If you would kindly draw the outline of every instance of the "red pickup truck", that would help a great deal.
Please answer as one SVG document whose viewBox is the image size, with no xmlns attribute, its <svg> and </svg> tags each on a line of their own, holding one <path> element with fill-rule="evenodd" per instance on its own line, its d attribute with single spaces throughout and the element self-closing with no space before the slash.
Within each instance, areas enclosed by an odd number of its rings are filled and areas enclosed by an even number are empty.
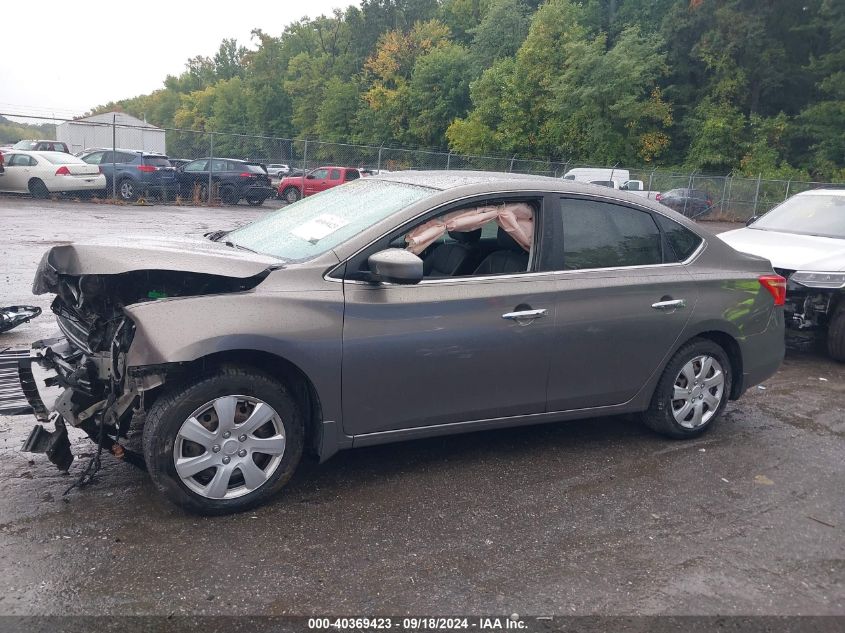
<svg viewBox="0 0 845 633">
<path fill-rule="evenodd" d="M 359 179 L 361 175 L 360 170 L 356 168 L 336 166 L 321 166 L 303 175 L 289 176 L 282 179 L 278 186 L 278 197 L 290 203 L 295 202 L 304 196 L 309 196 L 350 181 Z"/>
</svg>

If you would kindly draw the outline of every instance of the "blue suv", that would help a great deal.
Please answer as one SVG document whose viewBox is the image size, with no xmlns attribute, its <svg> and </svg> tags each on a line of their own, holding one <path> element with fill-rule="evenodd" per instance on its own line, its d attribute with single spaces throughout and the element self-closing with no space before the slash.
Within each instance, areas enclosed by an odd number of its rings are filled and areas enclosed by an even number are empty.
<svg viewBox="0 0 845 633">
<path fill-rule="evenodd" d="M 129 150 L 96 149 L 87 151 L 80 156 L 84 162 L 99 166 L 100 172 L 106 176 L 108 194 L 112 192 L 112 183 L 116 182 L 116 193 L 118 198 L 128 202 L 137 200 L 141 195 L 155 194 L 164 199 L 177 193 L 176 171 L 172 166 L 166 155 L 152 152 Z"/>
</svg>

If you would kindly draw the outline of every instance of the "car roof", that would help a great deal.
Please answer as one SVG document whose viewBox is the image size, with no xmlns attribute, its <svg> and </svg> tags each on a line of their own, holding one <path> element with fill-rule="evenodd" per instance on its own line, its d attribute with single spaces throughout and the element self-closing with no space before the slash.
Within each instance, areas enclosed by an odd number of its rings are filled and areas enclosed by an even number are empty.
<svg viewBox="0 0 845 633">
<path fill-rule="evenodd" d="M 840 196 L 845 196 L 845 188 L 841 189 L 831 188 L 821 188 L 819 189 L 814 189 L 802 192 L 795 195 L 805 196 L 820 195 L 831 196 L 829 195 Z"/>
<path fill-rule="evenodd" d="M 516 173 L 461 170 L 406 170 L 375 175 L 369 178 L 406 184 L 421 186 L 455 195 L 477 195 L 531 191 L 542 191 L 556 193 L 572 193 L 598 197 L 630 203 L 645 207 L 671 217 L 675 216 L 674 212 L 657 202 L 629 192 L 592 184 L 555 177 Z"/>
</svg>

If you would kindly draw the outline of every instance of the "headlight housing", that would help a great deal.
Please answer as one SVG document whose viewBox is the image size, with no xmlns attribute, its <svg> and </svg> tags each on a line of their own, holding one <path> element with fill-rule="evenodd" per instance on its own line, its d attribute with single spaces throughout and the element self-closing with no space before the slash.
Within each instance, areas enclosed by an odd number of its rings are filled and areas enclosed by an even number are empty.
<svg viewBox="0 0 845 633">
<path fill-rule="evenodd" d="M 845 272 L 825 272 L 803 271 L 797 271 L 790 276 L 790 280 L 807 287 L 825 289 L 840 289 L 845 288 Z"/>
</svg>

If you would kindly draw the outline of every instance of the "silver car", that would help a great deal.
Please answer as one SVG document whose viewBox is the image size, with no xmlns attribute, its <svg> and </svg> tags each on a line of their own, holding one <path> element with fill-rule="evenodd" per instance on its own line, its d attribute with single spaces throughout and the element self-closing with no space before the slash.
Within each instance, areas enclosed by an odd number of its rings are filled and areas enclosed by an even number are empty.
<svg viewBox="0 0 845 633">
<path fill-rule="evenodd" d="M 34 344 L 31 362 L 21 365 L 22 383 L 41 422 L 55 424 L 54 431 L 37 424 L 24 447 L 68 468 L 71 461 L 66 424 L 83 429 L 101 448 L 128 459 L 143 459 L 159 491 L 189 511 L 211 514 L 239 511 L 267 500 L 290 479 L 305 450 L 324 460 L 343 449 L 430 436 L 637 412 L 651 428 L 672 438 L 693 438 L 712 426 L 729 401 L 776 372 L 784 355 L 783 280 L 765 259 L 738 253 L 705 230 L 663 206 L 623 192 L 549 178 L 478 172 L 398 172 L 352 182 L 307 198 L 234 231 L 214 233 L 209 240 L 146 238 L 55 246 L 44 256 L 35 278 L 34 293 L 55 293 L 54 308 L 63 337 Z M 44 376 L 65 391 L 48 407 L 41 398 Z"/>
</svg>

